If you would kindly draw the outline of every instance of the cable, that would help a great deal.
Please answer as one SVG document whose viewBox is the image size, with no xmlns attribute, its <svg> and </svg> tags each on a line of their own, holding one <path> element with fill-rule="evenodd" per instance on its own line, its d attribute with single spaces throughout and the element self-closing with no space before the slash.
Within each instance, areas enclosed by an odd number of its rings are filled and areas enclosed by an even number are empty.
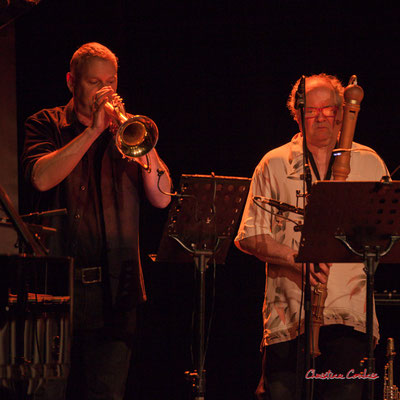
<svg viewBox="0 0 400 400">
<path fill-rule="evenodd" d="M 382 163 L 388 176 L 391 180 L 391 176 L 400 168 L 400 165 L 396 168 L 392 174 L 390 174 L 390 173 L 386 165 L 386 164 L 382 158 L 375 150 L 368 148 L 356 148 L 352 149 L 340 148 L 336 148 L 334 149 L 333 149 L 332 153 L 335 157 L 341 155 L 342 152 L 361 152 L 363 151 L 372 153 L 376 155 Z"/>
<path fill-rule="evenodd" d="M 390 175 L 391 177 L 400 169 L 400 165 L 398 165 Z"/>
<path fill-rule="evenodd" d="M 198 221 L 198 208 L 199 210 L 198 204 L 198 200 L 196 196 L 192 195 L 184 194 L 176 192 L 166 192 L 160 188 L 160 181 L 161 177 L 165 172 L 164 170 L 158 169 L 157 170 L 158 178 L 157 183 L 157 187 L 160 192 L 165 195 L 173 197 L 184 198 L 191 198 L 195 200 L 195 213 L 194 211 L 195 220 Z"/>
</svg>

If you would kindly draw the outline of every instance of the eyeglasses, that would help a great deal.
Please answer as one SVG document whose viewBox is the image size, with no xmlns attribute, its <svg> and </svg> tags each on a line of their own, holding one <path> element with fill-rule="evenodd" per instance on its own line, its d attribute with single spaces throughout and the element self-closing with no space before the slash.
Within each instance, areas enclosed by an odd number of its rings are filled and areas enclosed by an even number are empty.
<svg viewBox="0 0 400 400">
<path fill-rule="evenodd" d="M 338 106 L 326 106 L 321 108 L 313 107 L 305 107 L 305 117 L 306 119 L 310 118 L 314 118 L 318 116 L 320 112 L 321 113 L 327 118 L 336 116 L 338 110 Z"/>
</svg>

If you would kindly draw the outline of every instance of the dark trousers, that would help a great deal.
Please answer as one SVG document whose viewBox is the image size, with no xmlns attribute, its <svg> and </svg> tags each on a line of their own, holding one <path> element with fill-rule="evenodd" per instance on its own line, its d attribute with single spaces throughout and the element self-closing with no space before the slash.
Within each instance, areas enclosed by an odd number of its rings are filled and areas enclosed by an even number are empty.
<svg viewBox="0 0 400 400">
<path fill-rule="evenodd" d="M 71 367 L 68 382 L 64 379 L 46 382 L 35 393 L 34 400 L 123 400 L 126 382 L 129 370 L 133 339 L 132 335 L 126 335 L 120 330 L 115 330 L 113 325 L 109 326 L 104 322 L 104 297 L 103 286 L 99 284 L 83 285 L 77 282 L 74 288 L 74 335 L 72 339 L 71 358 Z M 131 318 L 134 322 L 135 312 L 130 312 Z"/>
<path fill-rule="evenodd" d="M 297 339 L 268 346 L 263 349 L 262 368 L 262 375 L 256 393 L 256 399 L 261 400 L 293 400 L 301 399 L 300 392 L 304 394 L 305 376 L 312 376 L 312 372 L 304 370 L 304 334 Z M 321 355 L 315 359 L 315 364 L 310 367 L 315 370 L 315 374 L 329 373 L 347 375 L 350 370 L 349 376 L 355 376 L 351 372 L 353 368 L 357 374 L 365 368 L 360 366 L 360 361 L 365 357 L 367 349 L 366 335 L 357 331 L 352 328 L 340 325 L 321 327 L 319 344 Z M 362 400 L 363 387 L 366 383 L 366 379 L 333 379 L 331 374 L 329 379 L 309 379 L 314 400 Z M 300 342 L 299 362 L 297 362 L 299 340 Z"/>
<path fill-rule="evenodd" d="M 67 391 L 67 400 L 122 400 L 124 396 L 126 379 L 128 374 L 131 354 L 131 349 L 124 341 L 95 335 L 91 332 L 74 337 L 74 341 L 71 354 L 71 371 L 68 382 Z"/>
<path fill-rule="evenodd" d="M 71 358 L 71 369 L 67 387 L 67 400 L 123 400 L 126 381 L 130 365 L 132 338 L 128 335 L 123 335 L 114 325 L 104 319 L 105 301 L 104 289 L 102 284 L 83 285 L 79 283 L 75 284 L 74 336 L 72 341 Z"/>
<path fill-rule="evenodd" d="M 74 341 L 71 353 L 71 370 L 68 380 L 64 379 L 50 380 L 44 383 L 36 392 L 33 400 L 122 400 L 124 397 L 126 380 L 128 375 L 131 353 L 131 348 L 127 345 L 125 341 L 108 338 L 101 335 L 97 335 L 93 332 L 86 332 L 74 337 Z"/>
</svg>

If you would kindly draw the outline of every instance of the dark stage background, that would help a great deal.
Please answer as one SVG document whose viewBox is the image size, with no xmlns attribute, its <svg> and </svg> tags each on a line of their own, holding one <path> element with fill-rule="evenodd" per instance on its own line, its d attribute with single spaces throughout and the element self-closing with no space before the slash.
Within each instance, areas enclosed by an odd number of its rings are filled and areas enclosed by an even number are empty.
<svg viewBox="0 0 400 400">
<path fill-rule="evenodd" d="M 385 159 L 391 172 L 400 162 L 398 152 L 399 76 L 399 15 L 395 8 L 364 6 L 358 9 L 336 2 L 267 1 L 232 2 L 228 1 L 134 1 L 116 0 L 109 2 L 70 0 L 42 0 L 39 5 L 16 21 L 16 41 L 18 120 L 20 128 L 26 117 L 40 109 L 67 103 L 70 97 L 64 80 L 71 55 L 82 43 L 96 40 L 110 47 L 120 58 L 119 91 L 130 113 L 147 115 L 156 121 L 161 133 L 157 149 L 169 167 L 176 186 L 181 174 L 209 174 L 251 177 L 254 168 L 265 152 L 288 141 L 297 130 L 284 105 L 291 86 L 300 75 L 324 72 L 337 75 L 346 85 L 351 74 L 356 74 L 365 94 L 358 120 L 355 140 L 372 147 Z M 141 310 L 140 346 L 133 363 L 126 399 L 189 399 L 188 388 L 183 372 L 193 368 L 190 361 L 191 323 L 194 290 L 192 265 L 152 263 L 146 255 L 157 250 L 167 212 L 153 209 L 145 203 L 141 239 L 143 263 L 149 299 Z M 225 266 L 217 266 L 215 310 L 206 365 L 208 399 L 252 399 L 259 375 L 259 343 L 261 336 L 261 310 L 264 286 L 263 264 L 231 247 Z M 394 335 L 395 341 L 400 342 L 397 307 L 381 309 L 382 343 L 378 348 L 378 372 L 383 375 L 384 347 L 387 335 Z M 377 273 L 377 289 L 400 289 L 395 266 L 381 265 Z"/>
</svg>

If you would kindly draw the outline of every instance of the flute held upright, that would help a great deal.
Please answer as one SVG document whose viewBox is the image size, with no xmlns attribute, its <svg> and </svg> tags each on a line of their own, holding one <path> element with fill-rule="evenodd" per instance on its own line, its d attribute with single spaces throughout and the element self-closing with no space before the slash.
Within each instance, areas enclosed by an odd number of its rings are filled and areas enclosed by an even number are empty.
<svg viewBox="0 0 400 400">
<path fill-rule="evenodd" d="M 339 148 L 344 149 L 351 149 L 359 111 L 361 102 L 364 96 L 364 91 L 357 83 L 357 76 L 353 74 L 349 81 L 349 85 L 345 88 L 344 93 L 343 122 L 339 140 Z M 347 178 L 350 172 L 350 152 L 343 152 L 342 154 L 336 157 L 332 169 L 334 180 L 341 181 L 346 181 Z"/>
</svg>

